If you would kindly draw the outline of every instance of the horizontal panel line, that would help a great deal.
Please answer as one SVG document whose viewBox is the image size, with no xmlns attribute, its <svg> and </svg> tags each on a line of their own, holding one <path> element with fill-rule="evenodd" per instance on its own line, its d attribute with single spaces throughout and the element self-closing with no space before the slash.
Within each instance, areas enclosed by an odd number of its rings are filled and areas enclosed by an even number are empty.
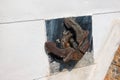
<svg viewBox="0 0 120 80">
<path fill-rule="evenodd" d="M 93 13 L 93 15 L 98 15 L 107 14 L 116 13 L 120 13 L 120 11 L 115 11 L 111 12 L 107 12 L 97 13 Z"/>
<path fill-rule="evenodd" d="M 18 21 L 6 22 L 0 23 L 1 24 L 6 24 L 19 23 L 26 22 L 37 21 L 46 20 L 44 19 L 35 19 L 31 20 L 24 20 Z"/>
<path fill-rule="evenodd" d="M 35 19 L 31 20 L 25 20 L 17 21 L 5 22 L 0 23 L 1 24 L 7 24 L 18 23 L 27 22 L 36 21 L 47 20 L 49 19 Z M 120 11 L 115 11 L 111 12 L 107 12 L 97 13 L 93 13 L 92 16 L 97 15 L 109 14 L 114 13 L 120 13 Z"/>
</svg>

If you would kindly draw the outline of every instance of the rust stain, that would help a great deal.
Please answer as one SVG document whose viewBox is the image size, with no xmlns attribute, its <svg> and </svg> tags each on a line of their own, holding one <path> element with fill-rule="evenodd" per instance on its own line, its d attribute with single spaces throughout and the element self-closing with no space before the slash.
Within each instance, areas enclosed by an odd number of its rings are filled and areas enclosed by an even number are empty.
<svg viewBox="0 0 120 80">
<path fill-rule="evenodd" d="M 106 75 L 104 80 L 120 80 L 120 45 L 119 47 L 115 54 L 114 58 L 112 62 Z"/>
</svg>

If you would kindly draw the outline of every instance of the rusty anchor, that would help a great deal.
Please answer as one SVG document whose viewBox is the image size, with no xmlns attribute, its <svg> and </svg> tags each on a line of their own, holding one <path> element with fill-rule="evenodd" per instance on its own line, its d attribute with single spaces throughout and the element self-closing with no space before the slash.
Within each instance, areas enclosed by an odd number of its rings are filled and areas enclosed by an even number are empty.
<svg viewBox="0 0 120 80">
<path fill-rule="evenodd" d="M 51 53 L 64 59 L 62 60 L 65 62 L 67 62 L 71 60 L 78 60 L 76 61 L 80 60 L 88 49 L 90 45 L 89 43 L 88 36 L 89 32 L 87 30 L 83 30 L 79 24 L 75 22 L 76 21 L 71 18 L 65 18 L 64 21 L 65 26 L 69 29 L 73 29 L 75 33 L 73 33 L 69 30 L 64 31 L 63 34 L 63 35 L 60 42 L 63 48 L 61 49 L 57 47 L 56 48 L 56 43 L 47 41 L 46 43 L 45 41 L 45 47 L 48 52 L 48 54 Z M 76 37 L 74 38 L 73 36 L 75 35 Z"/>
</svg>

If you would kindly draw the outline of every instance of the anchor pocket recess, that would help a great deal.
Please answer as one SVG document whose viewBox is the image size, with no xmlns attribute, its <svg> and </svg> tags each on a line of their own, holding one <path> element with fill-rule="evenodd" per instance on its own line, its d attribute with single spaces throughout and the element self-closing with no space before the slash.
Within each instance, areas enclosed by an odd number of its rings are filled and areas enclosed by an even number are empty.
<svg viewBox="0 0 120 80">
<path fill-rule="evenodd" d="M 69 70 L 71 70 L 76 64 L 82 58 L 86 52 L 91 52 L 93 48 L 92 45 L 93 47 L 92 28 L 92 21 L 91 16 L 83 16 L 81 17 L 74 17 L 62 18 L 56 19 L 46 20 L 46 25 L 47 37 L 47 41 L 45 43 L 45 47 L 46 53 L 47 53 L 49 57 L 51 73 L 54 73 L 62 71 L 66 69 Z"/>
</svg>

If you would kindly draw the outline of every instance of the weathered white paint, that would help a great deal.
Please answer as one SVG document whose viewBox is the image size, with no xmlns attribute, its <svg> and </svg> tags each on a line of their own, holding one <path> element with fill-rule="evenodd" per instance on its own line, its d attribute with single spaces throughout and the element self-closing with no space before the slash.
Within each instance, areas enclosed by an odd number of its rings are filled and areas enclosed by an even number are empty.
<svg viewBox="0 0 120 80">
<path fill-rule="evenodd" d="M 120 4 L 119 6 L 120 0 L 91 0 L 93 1 L 87 0 L 69 0 L 71 1 L 67 0 L 0 0 L 0 23 L 5 22 L 10 22 L 26 20 L 46 19 L 50 18 L 70 16 L 84 15 L 95 14 L 93 13 L 109 12 L 120 11 Z"/>
<path fill-rule="evenodd" d="M 35 21 L 33 22 L 26 22 L 18 23 L 8 24 L 4 24 L 0 25 L 0 80 L 33 80 L 35 78 L 43 77 L 49 75 L 49 67 L 48 58 L 46 54 L 45 55 L 44 46 L 44 42 L 46 41 L 45 32 L 45 28 L 44 21 Z"/>
<path fill-rule="evenodd" d="M 120 44 L 120 13 L 115 13 L 113 14 L 109 14 L 99 15 L 93 16 L 93 27 L 94 25 L 93 29 L 94 43 L 94 50 L 95 50 L 94 54 L 96 66 L 93 72 L 91 72 L 91 76 L 90 76 L 89 80 L 104 80 L 105 75 L 107 71 L 117 49 Z"/>
<path fill-rule="evenodd" d="M 93 15 L 92 20 L 93 18 L 93 34 L 94 38 L 93 36 L 94 46 L 94 53 L 95 53 L 94 57 L 96 60 L 99 56 L 100 55 L 102 54 L 98 54 L 98 51 L 101 51 L 99 49 L 104 47 L 102 46 L 104 46 L 106 42 L 104 42 L 108 39 L 108 35 L 110 35 L 111 31 L 111 29 L 116 20 L 116 19 L 120 19 L 120 13 L 112 13 L 110 14 L 105 14 L 97 15 Z"/>
<path fill-rule="evenodd" d="M 94 1 L 86 0 L 70 0 L 72 1 L 64 0 L 49 0 L 51 1 L 45 0 L 0 0 L 0 23 L 6 23 L 4 24 L 0 24 L 0 80 L 33 80 L 31 79 L 39 80 L 48 80 L 49 78 L 53 80 L 80 80 L 103 80 L 105 74 L 111 61 L 120 39 L 119 38 L 120 31 L 119 26 L 116 22 L 112 22 L 115 21 L 120 17 L 120 13 L 108 14 L 94 15 L 93 18 L 93 28 L 94 48 L 94 52 L 95 64 L 93 65 L 82 68 L 73 69 L 72 71 L 62 72 L 62 73 L 47 77 L 44 77 L 49 75 L 49 66 L 48 59 L 45 53 L 44 48 L 44 41 L 46 40 L 45 33 L 45 28 L 44 21 L 42 20 L 40 21 L 37 19 L 46 19 L 59 17 L 76 16 L 94 14 L 98 13 L 109 12 L 120 11 L 120 4 L 119 6 L 120 1 L 118 0 L 92 0 Z M 6 24 L 8 22 L 13 22 L 16 21 L 24 21 L 22 22 L 21 22 Z M 108 35 L 111 30 L 112 34 Z M 37 20 L 39 21 L 29 21 L 31 20 Z M 115 23 L 116 23 L 113 27 L 111 26 Z M 24 22 L 25 20 L 27 21 L 28 19 L 28 22 Z"/>
</svg>

